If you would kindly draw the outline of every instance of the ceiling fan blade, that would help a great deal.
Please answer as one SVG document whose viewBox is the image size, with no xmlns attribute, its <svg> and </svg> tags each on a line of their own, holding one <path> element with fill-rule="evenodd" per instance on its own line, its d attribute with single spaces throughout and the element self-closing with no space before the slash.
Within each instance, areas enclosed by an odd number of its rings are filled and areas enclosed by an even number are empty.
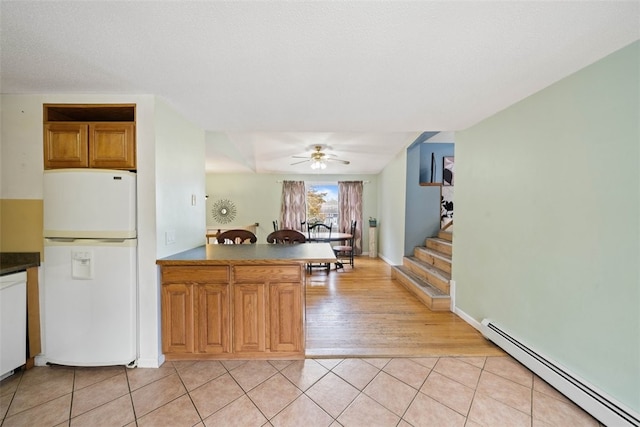
<svg viewBox="0 0 640 427">
<path fill-rule="evenodd" d="M 350 164 L 350 161 L 340 159 L 332 158 L 326 158 L 325 160 L 329 161 L 338 162 L 339 162 L 346 165 Z"/>
<path fill-rule="evenodd" d="M 309 159 L 309 156 L 291 156 L 292 158 Z"/>
<path fill-rule="evenodd" d="M 312 159 L 307 159 L 305 160 L 300 161 L 296 162 L 295 162 L 289 165 L 295 165 L 307 162 L 311 160 Z"/>
</svg>

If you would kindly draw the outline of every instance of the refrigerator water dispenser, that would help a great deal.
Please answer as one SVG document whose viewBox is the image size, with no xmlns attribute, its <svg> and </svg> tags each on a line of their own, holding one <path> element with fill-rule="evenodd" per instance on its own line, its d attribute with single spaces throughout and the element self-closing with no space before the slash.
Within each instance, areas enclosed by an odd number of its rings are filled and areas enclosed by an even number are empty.
<svg viewBox="0 0 640 427">
<path fill-rule="evenodd" d="M 93 279 L 94 276 L 93 271 L 93 253 L 90 251 L 72 251 L 71 255 L 72 259 L 72 279 Z"/>
</svg>

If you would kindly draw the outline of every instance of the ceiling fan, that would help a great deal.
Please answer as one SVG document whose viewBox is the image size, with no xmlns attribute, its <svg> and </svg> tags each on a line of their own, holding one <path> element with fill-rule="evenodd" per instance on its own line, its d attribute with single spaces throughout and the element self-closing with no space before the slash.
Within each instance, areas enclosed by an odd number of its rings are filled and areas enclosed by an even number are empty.
<svg viewBox="0 0 640 427">
<path fill-rule="evenodd" d="M 304 160 L 292 163 L 291 165 L 295 165 L 306 162 L 311 162 L 311 169 L 325 169 L 327 165 L 327 161 L 332 161 L 341 163 L 346 165 L 350 164 L 350 161 L 335 158 L 335 156 L 331 154 L 328 154 L 322 151 L 323 147 L 319 145 L 314 146 L 315 151 L 314 151 L 308 156 L 292 156 L 292 158 L 299 158 Z"/>
</svg>

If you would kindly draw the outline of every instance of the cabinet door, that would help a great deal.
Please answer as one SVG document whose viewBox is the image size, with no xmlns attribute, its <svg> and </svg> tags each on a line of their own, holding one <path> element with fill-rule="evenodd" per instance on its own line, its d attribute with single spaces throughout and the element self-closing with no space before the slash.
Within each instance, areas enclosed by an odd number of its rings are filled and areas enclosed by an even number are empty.
<svg viewBox="0 0 640 427">
<path fill-rule="evenodd" d="M 234 352 L 262 352 L 266 351 L 266 333 L 267 329 L 265 284 L 236 284 L 234 288 L 233 302 L 234 306 L 233 328 L 234 338 Z"/>
<path fill-rule="evenodd" d="M 164 353 L 194 353 L 194 308 L 193 285 L 179 284 L 166 284 L 162 286 L 162 349 Z"/>
<path fill-rule="evenodd" d="M 282 351 L 289 352 L 294 352 L 301 351 L 303 347 L 303 320 L 302 316 L 303 310 L 302 295 L 300 283 L 272 283 L 269 288 L 270 346 L 272 352 Z"/>
<path fill-rule="evenodd" d="M 202 284 L 198 286 L 198 352 L 213 353 L 217 354 L 230 352 L 230 314 L 229 316 L 230 305 L 229 284 Z"/>
<path fill-rule="evenodd" d="M 89 127 L 90 132 L 89 143 L 89 164 L 91 168 L 136 169 L 135 152 L 135 127 L 133 123 L 92 123 Z"/>
<path fill-rule="evenodd" d="M 85 168 L 89 166 L 88 151 L 88 127 L 86 124 L 74 123 L 53 123 L 44 125 L 44 169 L 63 168 Z"/>
</svg>

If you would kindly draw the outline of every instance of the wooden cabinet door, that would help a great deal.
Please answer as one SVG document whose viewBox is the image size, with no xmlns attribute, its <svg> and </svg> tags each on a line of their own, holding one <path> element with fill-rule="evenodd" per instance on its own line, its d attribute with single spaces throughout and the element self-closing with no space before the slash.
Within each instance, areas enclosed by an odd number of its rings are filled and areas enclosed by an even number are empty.
<svg viewBox="0 0 640 427">
<path fill-rule="evenodd" d="M 266 333 L 267 329 L 265 284 L 235 284 L 234 289 L 233 301 L 234 307 L 233 319 L 234 347 L 234 352 L 262 352 L 266 351 Z"/>
<path fill-rule="evenodd" d="M 63 168 L 85 168 L 89 166 L 88 149 L 88 125 L 79 123 L 53 123 L 44 125 L 44 169 Z"/>
<path fill-rule="evenodd" d="M 162 349 L 164 353 L 194 353 L 194 298 L 193 294 L 194 290 L 193 285 L 181 284 L 164 284 L 162 288 Z"/>
<path fill-rule="evenodd" d="M 93 123 L 89 125 L 90 134 L 89 137 L 89 164 L 91 168 L 127 169 L 136 169 L 135 144 L 135 125 L 132 123 Z"/>
<path fill-rule="evenodd" d="M 197 321 L 198 329 L 198 352 L 213 353 L 217 354 L 230 352 L 230 297 L 228 284 L 203 284 L 197 285 L 198 291 L 198 317 Z"/>
<path fill-rule="evenodd" d="M 284 351 L 285 352 L 294 352 L 301 351 L 303 347 L 303 319 L 302 315 L 303 311 L 302 293 L 300 283 L 272 283 L 269 288 L 270 347 L 272 352 Z"/>
</svg>

